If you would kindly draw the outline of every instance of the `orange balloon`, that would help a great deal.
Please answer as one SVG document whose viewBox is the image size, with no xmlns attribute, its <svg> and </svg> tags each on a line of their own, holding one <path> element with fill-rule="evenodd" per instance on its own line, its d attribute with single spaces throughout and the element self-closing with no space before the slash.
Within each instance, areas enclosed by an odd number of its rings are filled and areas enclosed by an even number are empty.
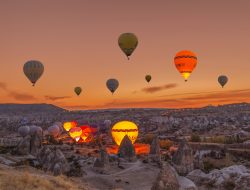
<svg viewBox="0 0 250 190">
<path fill-rule="evenodd" d="M 181 74 L 185 80 L 186 82 L 187 80 L 195 67 L 196 67 L 197 63 L 197 57 L 193 52 L 186 50 L 185 50 L 177 53 L 174 59 L 174 62 L 177 69 Z"/>
</svg>

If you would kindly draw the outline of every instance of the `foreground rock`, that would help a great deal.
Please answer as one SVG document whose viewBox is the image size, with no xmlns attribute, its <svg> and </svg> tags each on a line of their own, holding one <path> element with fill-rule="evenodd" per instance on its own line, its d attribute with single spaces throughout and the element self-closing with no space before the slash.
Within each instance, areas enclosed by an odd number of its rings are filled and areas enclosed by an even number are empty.
<svg viewBox="0 0 250 190">
<path fill-rule="evenodd" d="M 22 139 L 17 146 L 17 147 L 15 151 L 16 154 L 21 155 L 26 155 L 30 153 L 30 145 L 31 137 L 32 136 L 28 135 Z"/>
<path fill-rule="evenodd" d="M 162 168 L 157 178 L 157 179 L 153 185 L 151 189 L 152 190 L 179 190 L 180 186 L 179 185 L 178 179 L 178 175 L 174 169 L 168 163 L 164 163 L 162 166 Z"/>
<path fill-rule="evenodd" d="M 118 155 L 122 158 L 124 158 L 130 161 L 134 160 L 136 155 L 135 154 L 135 150 L 133 145 L 131 141 L 127 135 L 123 138 L 123 139 L 121 143 L 119 148 Z"/>
<path fill-rule="evenodd" d="M 210 188 L 216 190 L 226 190 L 230 189 L 239 190 L 249 190 L 250 188 L 250 172 L 245 166 L 241 165 L 234 165 L 229 167 L 218 170 L 217 169 L 213 170 L 208 174 L 206 174 L 200 170 L 195 170 L 189 173 L 187 177 L 188 178 L 193 181 L 198 186 L 204 188 Z"/>
<path fill-rule="evenodd" d="M 181 140 L 181 142 L 177 151 L 174 155 L 173 158 L 173 165 L 177 172 L 181 175 L 186 175 L 194 169 L 194 163 L 193 152 L 191 148 L 185 138 Z"/>
<path fill-rule="evenodd" d="M 100 154 L 99 158 L 96 158 L 93 165 L 94 169 L 100 172 L 104 172 L 102 171 L 109 168 L 109 157 L 107 153 L 105 148 L 102 147 L 100 150 Z"/>
<path fill-rule="evenodd" d="M 15 151 L 13 152 L 19 155 L 26 155 L 31 154 L 35 156 L 36 156 L 39 150 L 42 146 L 42 135 L 37 131 L 35 131 L 33 135 L 30 136 L 30 135 L 25 136 L 19 143 L 17 146 Z"/>
<path fill-rule="evenodd" d="M 179 190 L 198 190 L 197 186 L 194 184 L 194 182 L 185 177 L 181 176 L 178 176 L 178 182 L 180 187 Z"/>
<path fill-rule="evenodd" d="M 61 151 L 61 150 L 57 148 L 51 149 L 44 147 L 39 151 L 39 152 L 37 156 L 38 161 L 39 161 L 45 171 L 49 171 L 53 173 L 56 176 L 62 174 L 68 174 L 66 173 L 70 171 L 70 169 L 69 165 L 64 155 Z"/>
</svg>

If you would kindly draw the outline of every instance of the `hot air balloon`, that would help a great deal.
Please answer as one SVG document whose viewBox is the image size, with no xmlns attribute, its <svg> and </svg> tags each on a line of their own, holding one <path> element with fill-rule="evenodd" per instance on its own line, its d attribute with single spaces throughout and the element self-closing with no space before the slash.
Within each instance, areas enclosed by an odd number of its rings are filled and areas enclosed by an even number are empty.
<svg viewBox="0 0 250 190">
<path fill-rule="evenodd" d="M 119 85 L 119 81 L 116 79 L 111 79 L 107 80 L 106 84 L 107 88 L 111 91 L 112 94 L 115 92 Z"/>
<path fill-rule="evenodd" d="M 66 122 L 63 124 L 63 128 L 67 131 L 68 131 L 72 128 L 77 127 L 77 122 L 75 121 L 71 121 L 73 122 Z"/>
<path fill-rule="evenodd" d="M 219 83 L 222 87 L 223 89 L 224 85 L 228 82 L 228 77 L 224 75 L 220 75 L 218 78 L 218 81 Z"/>
<path fill-rule="evenodd" d="M 81 87 L 75 87 L 74 89 L 75 93 L 79 96 L 80 95 L 82 91 Z"/>
<path fill-rule="evenodd" d="M 41 136 L 43 135 L 43 129 L 40 127 L 35 125 L 31 125 L 30 127 L 29 125 L 30 130 L 29 134 L 32 135 L 37 134 Z"/>
<path fill-rule="evenodd" d="M 54 137 L 54 138 L 59 136 L 60 134 L 60 130 L 59 126 L 55 125 L 53 125 L 49 127 L 48 130 L 48 134 Z"/>
<path fill-rule="evenodd" d="M 30 81 L 33 85 L 34 86 L 37 81 L 42 75 L 44 71 L 44 67 L 42 63 L 40 61 L 32 60 L 27 62 L 26 62 L 23 67 L 23 71 L 26 76 Z"/>
<path fill-rule="evenodd" d="M 83 142 L 87 142 L 87 138 L 88 140 L 92 134 L 91 135 L 92 132 L 90 127 L 88 126 L 83 126 L 81 127 L 82 131 L 81 137 L 83 141 Z"/>
<path fill-rule="evenodd" d="M 131 56 L 133 52 L 136 48 L 138 44 L 138 40 L 135 34 L 131 33 L 124 33 L 120 35 L 118 41 L 119 46 L 123 52 L 124 52 L 128 59 L 129 59 L 129 56 Z"/>
<path fill-rule="evenodd" d="M 146 74 L 145 79 L 148 83 L 150 82 L 152 77 L 150 76 L 152 75 L 147 75 Z"/>
<path fill-rule="evenodd" d="M 23 137 L 27 136 L 29 134 L 30 130 L 31 129 L 27 126 L 22 126 L 18 128 L 18 133 Z"/>
<path fill-rule="evenodd" d="M 130 121 L 120 121 L 113 126 L 111 131 L 112 135 L 113 138 L 117 145 L 119 146 L 125 135 L 127 135 L 133 144 L 137 138 L 138 134 L 138 128 L 136 124 Z"/>
<path fill-rule="evenodd" d="M 196 67 L 197 63 L 197 59 L 196 55 L 193 52 L 185 50 L 177 53 L 174 59 L 175 65 L 177 69 L 181 74 L 185 80 L 186 82 L 187 80 L 195 67 Z"/>
<path fill-rule="evenodd" d="M 73 127 L 75 128 L 71 128 L 69 131 L 69 133 L 70 137 L 78 142 L 80 139 L 82 133 L 82 129 L 79 127 Z"/>
</svg>

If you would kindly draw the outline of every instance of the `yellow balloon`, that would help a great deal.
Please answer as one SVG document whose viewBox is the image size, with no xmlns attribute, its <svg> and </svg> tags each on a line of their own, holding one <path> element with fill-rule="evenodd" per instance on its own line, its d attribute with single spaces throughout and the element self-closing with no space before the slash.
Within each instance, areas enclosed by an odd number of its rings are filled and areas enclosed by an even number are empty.
<svg viewBox="0 0 250 190">
<path fill-rule="evenodd" d="M 128 59 L 129 59 L 129 56 L 131 56 L 133 52 L 136 48 L 138 44 L 138 39 L 135 34 L 131 33 L 124 33 L 120 35 L 118 41 L 119 46 L 123 52 L 124 52 Z"/>
<path fill-rule="evenodd" d="M 128 136 L 132 143 L 133 145 L 136 140 L 138 136 L 138 128 L 136 124 L 132 122 L 128 121 L 121 121 L 117 123 L 112 127 L 112 129 L 111 133 L 114 140 L 119 147 L 123 139 L 126 135 Z"/>
</svg>

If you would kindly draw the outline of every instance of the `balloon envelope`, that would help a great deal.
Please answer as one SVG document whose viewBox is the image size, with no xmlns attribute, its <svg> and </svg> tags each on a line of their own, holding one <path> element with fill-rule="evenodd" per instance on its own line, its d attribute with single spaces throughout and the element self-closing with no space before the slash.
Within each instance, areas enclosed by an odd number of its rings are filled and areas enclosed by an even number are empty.
<svg viewBox="0 0 250 190">
<path fill-rule="evenodd" d="M 111 91 L 112 94 L 115 92 L 119 85 L 119 81 L 116 79 L 111 79 L 107 80 L 106 84 L 107 88 Z"/>
<path fill-rule="evenodd" d="M 71 138 L 77 141 L 80 139 L 82 133 L 82 129 L 79 127 L 73 127 L 75 128 L 71 128 L 69 132 L 69 134 Z"/>
<path fill-rule="evenodd" d="M 135 34 L 131 33 L 124 33 L 120 35 L 118 40 L 118 44 L 121 49 L 125 54 L 128 58 L 129 60 L 129 56 L 131 56 L 133 52 L 136 48 L 138 44 L 138 39 Z"/>
<path fill-rule="evenodd" d="M 58 137 L 60 133 L 60 129 L 59 126 L 55 125 L 53 125 L 49 127 L 48 130 L 49 135 L 53 136 L 54 137 Z"/>
<path fill-rule="evenodd" d="M 77 122 L 75 121 L 71 121 L 73 122 L 66 122 L 63 124 L 63 128 L 67 131 L 68 131 L 72 128 L 77 127 Z"/>
<path fill-rule="evenodd" d="M 75 93 L 79 96 L 80 95 L 82 91 L 81 87 L 75 87 L 74 92 L 75 90 Z"/>
<path fill-rule="evenodd" d="M 228 77 L 224 75 L 220 75 L 218 78 L 218 81 L 219 83 L 222 87 L 223 89 L 224 85 L 228 82 Z"/>
<path fill-rule="evenodd" d="M 22 126 L 18 128 L 18 133 L 23 137 L 27 136 L 28 134 L 29 136 L 30 128 L 27 126 Z"/>
<path fill-rule="evenodd" d="M 44 67 L 42 63 L 39 61 L 35 60 L 31 60 L 31 61 L 26 62 L 23 67 L 23 71 L 26 76 L 30 81 L 33 85 L 34 86 L 37 81 L 42 75 L 44 71 Z"/>
<path fill-rule="evenodd" d="M 128 136 L 132 143 L 134 143 L 137 138 L 138 134 L 138 128 L 136 124 L 132 122 L 128 121 L 121 121 L 117 123 L 112 127 L 112 129 L 111 133 L 114 140 L 118 146 L 120 145 L 123 139 L 126 135 Z"/>
<path fill-rule="evenodd" d="M 145 78 L 146 81 L 149 82 L 150 82 L 152 78 L 151 75 L 146 75 Z"/>
<path fill-rule="evenodd" d="M 44 134 L 43 133 L 43 129 L 40 127 L 35 125 L 31 125 L 30 127 L 29 125 L 30 130 L 29 134 L 30 132 L 30 135 L 34 135 L 36 133 L 40 135 Z"/>
<path fill-rule="evenodd" d="M 174 62 L 177 69 L 181 74 L 185 80 L 186 82 L 187 80 L 194 69 L 196 67 L 197 63 L 197 59 L 196 55 L 192 52 L 187 50 L 185 50 L 177 53 L 174 59 Z"/>
</svg>

